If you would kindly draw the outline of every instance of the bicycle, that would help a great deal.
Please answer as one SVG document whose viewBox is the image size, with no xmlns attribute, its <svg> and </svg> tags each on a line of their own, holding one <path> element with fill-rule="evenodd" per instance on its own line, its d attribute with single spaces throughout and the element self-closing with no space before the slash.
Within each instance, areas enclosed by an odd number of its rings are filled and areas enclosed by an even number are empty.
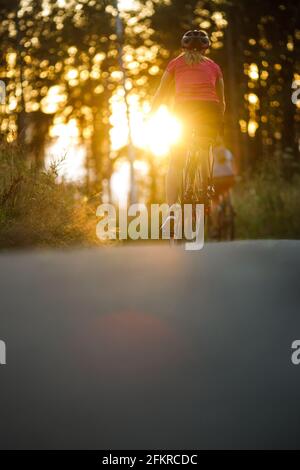
<svg viewBox="0 0 300 470">
<path fill-rule="evenodd" d="M 209 218 L 209 237 L 211 240 L 224 241 L 231 241 L 235 239 L 235 216 L 236 216 L 232 201 L 231 191 L 229 189 L 225 192 L 217 195 L 213 198 L 212 207 Z"/>
<path fill-rule="evenodd" d="M 182 177 L 179 201 L 182 209 L 182 227 L 179 223 L 175 228 L 175 239 L 179 239 L 181 235 L 186 235 L 186 227 L 192 228 L 192 232 L 197 236 L 197 232 L 201 229 L 201 220 L 204 224 L 203 229 L 207 231 L 207 223 L 208 223 L 212 199 L 214 195 L 213 181 L 214 159 L 212 150 L 214 143 L 213 139 L 204 138 L 199 130 L 194 128 L 191 134 L 191 139 L 188 148 L 185 160 L 185 165 L 182 173 Z M 202 219 L 199 219 L 201 206 L 204 213 Z M 191 208 L 191 212 L 187 213 L 187 205 Z"/>
</svg>

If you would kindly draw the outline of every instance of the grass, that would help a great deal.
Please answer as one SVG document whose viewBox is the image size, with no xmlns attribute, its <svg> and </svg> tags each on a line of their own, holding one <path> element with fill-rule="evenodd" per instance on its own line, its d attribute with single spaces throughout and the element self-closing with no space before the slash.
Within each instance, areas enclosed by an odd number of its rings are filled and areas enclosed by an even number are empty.
<svg viewBox="0 0 300 470">
<path fill-rule="evenodd" d="M 76 186 L 63 182 L 57 183 L 57 168 L 54 164 L 49 170 L 39 170 L 33 165 L 29 165 L 19 145 L 0 144 L 0 249 L 22 247 L 67 247 L 77 245 L 85 246 L 94 245 L 99 243 L 96 237 L 96 223 L 95 210 L 88 205 L 85 199 Z"/>
<path fill-rule="evenodd" d="M 244 175 L 241 180 L 234 189 L 234 205 L 236 213 L 236 236 L 240 239 L 300 239 L 300 177 L 298 173 L 286 178 L 278 165 L 273 162 L 263 165 L 251 174 Z"/>
</svg>

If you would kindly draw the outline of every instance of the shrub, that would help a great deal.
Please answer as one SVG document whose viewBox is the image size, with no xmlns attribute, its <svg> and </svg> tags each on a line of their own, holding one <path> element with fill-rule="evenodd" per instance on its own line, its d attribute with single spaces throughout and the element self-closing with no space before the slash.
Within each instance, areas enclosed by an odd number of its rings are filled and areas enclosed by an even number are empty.
<svg viewBox="0 0 300 470">
<path fill-rule="evenodd" d="M 284 178 L 279 166 L 273 162 L 263 165 L 253 174 L 244 175 L 242 179 L 234 190 L 234 204 L 236 212 L 236 218 L 237 238 L 246 239 L 274 238 L 283 239 L 300 239 L 300 177 L 298 174 L 288 179 Z"/>
<path fill-rule="evenodd" d="M 95 211 L 88 204 L 78 189 L 74 185 L 63 182 L 57 183 L 57 166 L 53 165 L 49 170 L 38 170 L 33 164 L 29 165 L 25 158 L 21 148 L 17 145 L 0 144 L 0 248 L 17 247 L 65 247 L 78 244 L 89 245 L 98 243 L 95 232 L 96 226 Z"/>
</svg>

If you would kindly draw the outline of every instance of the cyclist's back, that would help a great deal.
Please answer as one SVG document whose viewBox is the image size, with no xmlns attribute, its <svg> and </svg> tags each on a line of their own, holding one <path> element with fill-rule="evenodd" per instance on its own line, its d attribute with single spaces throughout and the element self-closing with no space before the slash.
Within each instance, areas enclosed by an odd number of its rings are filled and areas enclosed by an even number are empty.
<svg viewBox="0 0 300 470">
<path fill-rule="evenodd" d="M 174 111 L 185 125 L 185 128 L 189 130 L 191 126 L 197 126 L 199 133 L 211 140 L 215 140 L 218 134 L 222 132 L 222 127 L 224 110 L 221 101 L 225 99 L 220 92 L 220 86 L 223 82 L 223 76 L 220 67 L 212 60 L 203 55 L 210 43 L 207 33 L 203 31 L 190 31 L 183 36 L 182 45 L 184 49 L 184 53 L 172 60 L 168 65 L 166 71 L 173 80 L 175 88 L 175 106 Z"/>
<path fill-rule="evenodd" d="M 182 54 L 170 62 L 166 70 L 174 77 L 175 83 L 175 100 L 176 104 L 183 104 L 189 101 L 206 101 L 220 103 L 220 99 L 217 94 L 216 85 L 218 79 L 222 78 L 222 73 L 220 67 L 212 60 L 205 57 L 199 63 L 189 64 L 186 55 Z"/>
<path fill-rule="evenodd" d="M 194 127 L 209 147 L 223 131 L 223 118 L 225 110 L 224 84 L 220 67 L 213 61 L 204 56 L 210 45 L 209 35 L 204 31 L 193 30 L 186 33 L 182 39 L 183 54 L 172 60 L 169 64 L 153 101 L 152 111 L 155 111 L 170 92 L 170 87 L 175 85 L 175 107 L 174 111 L 184 125 L 181 146 L 186 145 L 190 138 L 191 131 Z M 173 150 L 167 181 L 167 200 L 171 205 L 177 202 L 180 172 L 183 164 L 184 149 L 179 147 Z"/>
</svg>

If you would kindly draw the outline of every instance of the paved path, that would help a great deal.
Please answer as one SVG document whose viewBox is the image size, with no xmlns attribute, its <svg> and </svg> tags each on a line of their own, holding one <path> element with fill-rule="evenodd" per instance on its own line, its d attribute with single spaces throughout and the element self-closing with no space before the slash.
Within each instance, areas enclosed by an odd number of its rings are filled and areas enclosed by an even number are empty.
<svg viewBox="0 0 300 470">
<path fill-rule="evenodd" d="M 1 254 L 0 259 L 0 293 L 1 297 L 0 338 L 7 344 L 7 365 L 0 367 L 0 448 L 66 448 L 131 449 L 276 448 L 300 448 L 300 368 L 291 364 L 291 343 L 300 337 L 300 242 L 245 242 L 241 243 L 208 245 L 203 252 L 191 253 L 165 247 L 134 247 L 84 251 Z"/>
</svg>

